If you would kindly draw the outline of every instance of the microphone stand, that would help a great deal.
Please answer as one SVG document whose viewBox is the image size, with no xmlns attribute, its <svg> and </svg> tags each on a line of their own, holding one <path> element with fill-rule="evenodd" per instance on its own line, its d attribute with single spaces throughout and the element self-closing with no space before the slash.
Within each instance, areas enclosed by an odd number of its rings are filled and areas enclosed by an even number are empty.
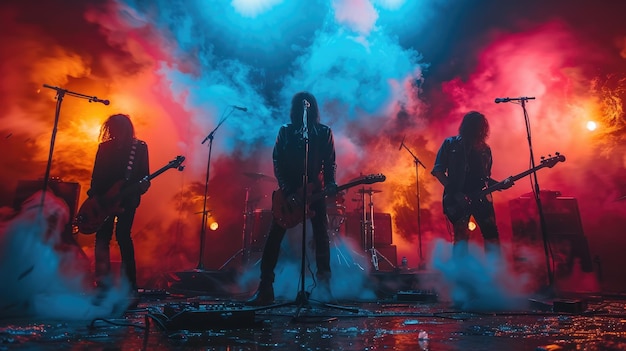
<svg viewBox="0 0 626 351">
<path fill-rule="evenodd" d="M 199 259 L 196 271 L 205 271 L 204 260 L 204 251 L 206 236 L 206 229 L 209 211 L 207 211 L 208 186 L 209 182 L 210 168 L 212 149 L 213 142 L 215 133 L 218 129 L 224 122 L 232 113 L 234 109 L 231 109 L 229 113 L 222 117 L 215 128 L 205 137 L 201 144 L 205 144 L 208 139 L 209 143 L 209 150 L 207 164 L 207 169 L 206 173 L 204 194 L 201 229 L 200 234 L 200 250 Z"/>
<path fill-rule="evenodd" d="M 548 294 L 554 296 L 555 294 L 554 278 L 552 268 L 550 262 L 550 251 L 549 242 L 545 217 L 543 210 L 540 194 L 540 189 L 537 177 L 536 169 L 532 174 L 532 178 L 534 183 L 534 187 L 533 192 L 535 199 L 539 217 L 544 249 L 546 266 L 548 279 Z M 511 100 L 519 100 L 523 111 L 530 155 L 531 169 L 535 169 L 535 163 L 531 138 L 530 123 L 528 113 L 526 109 L 526 100 L 535 99 L 534 97 L 521 97 L 510 99 Z"/>
<path fill-rule="evenodd" d="M 106 105 L 110 104 L 108 100 L 101 100 L 94 96 L 90 96 L 45 84 L 42 86 L 56 91 L 56 99 L 55 118 L 51 138 L 48 158 L 42 187 L 41 208 L 40 213 L 43 209 L 46 192 L 48 188 L 49 181 L 52 163 L 52 160 L 54 149 L 60 114 L 61 106 L 65 95 L 86 99 L 90 102 L 100 102 Z"/>
<path fill-rule="evenodd" d="M 418 239 L 419 259 L 418 270 L 424 270 L 425 266 L 422 249 L 421 222 L 420 196 L 419 177 L 419 164 L 425 169 L 427 168 L 404 143 L 402 140 L 401 147 L 404 147 L 410 154 L 414 160 L 416 176 L 417 204 L 417 225 Z"/>
<path fill-rule="evenodd" d="M 302 219 L 303 217 L 302 228 L 301 257 L 300 278 L 299 290 L 297 295 L 295 301 L 270 305 L 265 307 L 255 308 L 256 311 L 295 305 L 297 307 L 292 321 L 296 322 L 299 321 L 301 311 L 305 306 L 310 306 L 309 295 L 306 291 L 305 286 L 305 282 L 306 272 L 305 268 L 306 256 L 306 223 L 308 206 L 307 201 L 308 196 L 307 192 L 308 178 L 308 165 L 309 145 L 308 122 L 308 114 L 307 110 L 310 104 L 307 100 L 303 100 L 303 124 L 300 133 L 304 142 L 304 171 L 302 177 L 303 190 L 302 201 Z M 322 305 L 352 312 L 358 313 L 358 309 L 330 304 L 326 303 L 322 303 Z"/>
</svg>

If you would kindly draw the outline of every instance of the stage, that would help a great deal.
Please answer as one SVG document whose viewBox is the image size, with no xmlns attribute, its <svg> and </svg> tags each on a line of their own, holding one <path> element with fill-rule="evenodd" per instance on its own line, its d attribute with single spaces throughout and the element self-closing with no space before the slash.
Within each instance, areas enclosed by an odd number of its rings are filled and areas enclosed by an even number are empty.
<svg viewBox="0 0 626 351">
<path fill-rule="evenodd" d="M 381 350 L 616 350 L 626 348 L 626 325 L 622 322 L 626 315 L 626 296 L 597 293 L 560 293 L 551 297 L 541 296 L 511 300 L 510 308 L 491 310 L 478 306 L 457 306 L 436 291 L 415 289 L 424 274 L 412 272 L 374 272 L 372 279 L 379 287 L 377 296 L 369 301 L 339 300 L 331 305 L 309 298 L 297 302 L 296 297 L 276 300 L 282 305 L 252 308 L 243 303 L 249 295 L 228 296 L 213 288 L 214 292 L 185 294 L 178 289 L 141 290 L 138 298 L 120 318 L 77 321 L 20 319 L 0 320 L 0 350 L 50 350 L 71 349 L 110 350 L 114 349 L 133 350 Z M 217 280 L 225 278 L 212 274 L 201 274 Z"/>
</svg>

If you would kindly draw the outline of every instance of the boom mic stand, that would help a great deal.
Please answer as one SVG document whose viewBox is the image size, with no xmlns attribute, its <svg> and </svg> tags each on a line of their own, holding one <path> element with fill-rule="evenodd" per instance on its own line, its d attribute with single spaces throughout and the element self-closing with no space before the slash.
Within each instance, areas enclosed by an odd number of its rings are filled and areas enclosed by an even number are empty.
<svg viewBox="0 0 626 351">
<path fill-rule="evenodd" d="M 533 192 L 535 199 L 539 217 L 544 249 L 546 266 L 548 279 L 548 285 L 547 289 L 549 295 L 555 295 L 554 277 L 551 265 L 551 257 L 546 223 L 540 195 L 540 189 L 537 177 L 537 172 L 533 170 L 532 175 L 534 186 Z M 518 101 L 522 108 L 524 117 L 530 156 L 531 168 L 535 169 L 535 164 L 531 136 L 530 123 L 528 113 L 526 109 L 526 101 L 535 99 L 535 97 L 528 97 L 510 98 L 499 98 L 495 100 L 496 103 L 514 101 Z"/>
<path fill-rule="evenodd" d="M 230 108 L 230 112 L 222 117 L 216 126 L 205 138 L 200 144 L 205 144 L 208 139 L 209 143 L 209 149 L 207 163 L 207 169 L 206 173 L 204 194 L 203 201 L 202 219 L 200 235 L 200 251 L 198 265 L 196 269 L 198 271 L 202 271 L 205 269 L 204 264 L 204 251 L 206 236 L 206 229 L 208 218 L 208 213 L 211 211 L 207 211 L 208 187 L 209 182 L 210 168 L 212 149 L 213 142 L 215 133 L 218 129 L 232 113 L 234 111 L 234 107 Z"/>
<path fill-rule="evenodd" d="M 410 154 L 414 160 L 416 176 L 416 184 L 417 210 L 417 228 L 418 236 L 419 262 L 418 269 L 422 271 L 425 267 L 425 264 L 423 256 L 422 245 L 421 220 L 420 197 L 419 174 L 419 164 L 425 169 L 427 168 L 404 143 L 404 139 L 401 143 L 400 150 L 403 146 Z"/>
<path fill-rule="evenodd" d="M 109 100 L 103 100 L 99 99 L 95 96 L 89 96 L 46 84 L 42 86 L 56 91 L 56 101 L 55 116 L 50 145 L 49 153 L 42 188 L 41 208 L 43 211 L 43 207 L 45 199 L 45 195 L 48 188 L 52 162 L 52 158 L 54 149 L 60 114 L 61 106 L 65 95 L 86 99 L 90 102 L 99 102 L 109 106 Z"/>
</svg>

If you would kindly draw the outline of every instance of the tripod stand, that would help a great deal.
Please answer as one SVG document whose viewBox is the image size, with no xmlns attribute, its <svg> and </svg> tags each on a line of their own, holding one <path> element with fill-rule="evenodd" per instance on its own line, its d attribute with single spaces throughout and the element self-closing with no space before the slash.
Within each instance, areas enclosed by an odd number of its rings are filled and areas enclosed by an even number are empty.
<svg viewBox="0 0 626 351">
<path fill-rule="evenodd" d="M 419 262 L 418 269 L 422 271 L 425 267 L 425 264 L 423 256 L 422 247 L 421 219 L 420 198 L 419 173 L 419 165 L 426 169 L 425 165 L 421 162 L 409 148 L 405 145 L 403 140 L 400 147 L 401 148 L 403 147 L 410 153 L 414 160 L 416 176 L 416 181 L 417 213 L 417 228 L 418 238 Z"/>
<path fill-rule="evenodd" d="M 379 272 L 379 256 L 387 262 L 394 270 L 397 266 L 375 248 L 375 234 L 374 211 L 373 194 L 381 191 L 370 188 L 368 189 L 363 188 L 356 191 L 361 195 L 363 208 L 362 227 L 362 231 L 364 239 L 364 243 L 371 256 L 371 262 L 375 270 Z M 366 193 L 369 197 L 369 201 L 366 205 L 365 197 Z"/>
</svg>

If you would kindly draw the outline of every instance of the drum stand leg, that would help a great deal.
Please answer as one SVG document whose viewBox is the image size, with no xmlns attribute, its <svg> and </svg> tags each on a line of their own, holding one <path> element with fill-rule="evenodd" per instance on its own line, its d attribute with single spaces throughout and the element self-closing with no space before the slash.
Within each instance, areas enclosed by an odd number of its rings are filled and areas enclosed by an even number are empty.
<svg viewBox="0 0 626 351">
<path fill-rule="evenodd" d="M 363 212 L 364 216 L 363 221 L 363 227 L 368 249 L 370 252 L 372 265 L 376 271 L 379 271 L 379 257 L 386 261 L 394 270 L 398 267 L 393 263 L 379 251 L 375 247 L 375 236 L 374 215 L 373 190 L 369 188 L 369 191 L 365 190 L 363 192 L 363 204 L 364 208 Z M 365 193 L 369 194 L 369 211 L 365 211 Z M 369 212 L 369 218 L 367 217 Z"/>
<path fill-rule="evenodd" d="M 232 261 L 240 255 L 242 255 L 242 264 L 244 267 L 248 265 L 250 257 L 249 242 L 250 238 L 250 234 L 248 228 L 249 220 L 250 216 L 249 205 L 249 192 L 250 188 L 246 187 L 245 190 L 245 196 L 243 216 L 242 241 L 242 247 L 228 259 L 225 263 L 220 266 L 219 270 L 221 270 L 228 266 Z"/>
</svg>

